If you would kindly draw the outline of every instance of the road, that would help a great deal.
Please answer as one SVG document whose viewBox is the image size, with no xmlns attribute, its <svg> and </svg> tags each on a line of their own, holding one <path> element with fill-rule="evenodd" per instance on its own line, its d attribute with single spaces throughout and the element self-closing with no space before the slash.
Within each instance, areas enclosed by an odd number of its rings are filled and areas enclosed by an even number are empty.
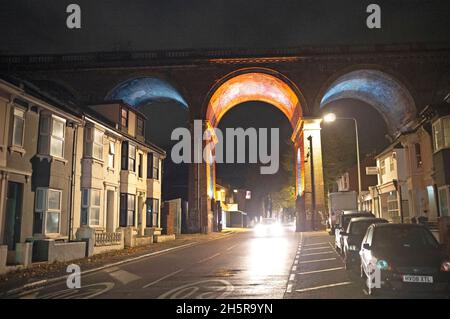
<svg viewBox="0 0 450 319">
<path fill-rule="evenodd" d="M 65 282 L 59 283 L 13 296 L 15 298 L 114 298 L 118 299 L 135 298 L 170 298 L 174 299 L 191 298 L 201 299 L 206 298 L 275 298 L 370 298 L 365 292 L 363 283 L 358 274 L 346 271 L 341 258 L 334 249 L 333 237 L 324 232 L 295 233 L 292 227 L 285 227 L 282 235 L 271 237 L 256 236 L 252 231 L 234 234 L 224 238 L 182 248 L 158 255 L 142 259 L 81 276 L 81 289 L 68 289 Z"/>
</svg>

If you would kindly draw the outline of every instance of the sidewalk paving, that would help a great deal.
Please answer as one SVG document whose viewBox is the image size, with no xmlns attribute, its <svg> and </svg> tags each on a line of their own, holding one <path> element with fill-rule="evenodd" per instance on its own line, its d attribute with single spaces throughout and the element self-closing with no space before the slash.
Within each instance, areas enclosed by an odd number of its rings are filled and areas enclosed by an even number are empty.
<svg viewBox="0 0 450 319">
<path fill-rule="evenodd" d="M 173 249 L 191 244 L 197 244 L 226 237 L 228 235 L 243 231 L 240 229 L 227 229 L 219 233 L 216 232 L 208 234 L 185 234 L 177 235 L 175 240 L 143 246 L 123 249 L 123 250 L 108 252 L 81 259 L 75 260 L 68 262 L 55 262 L 51 264 L 45 263 L 35 263 L 28 268 L 10 272 L 0 276 L 0 296 L 13 289 L 19 288 L 25 285 L 60 277 L 68 274 L 66 271 L 68 265 L 72 264 L 76 264 L 80 266 L 82 272 L 92 270 L 100 267 L 119 262 L 125 262 L 129 259 L 137 258 L 152 253 L 162 252 L 168 249 Z"/>
</svg>

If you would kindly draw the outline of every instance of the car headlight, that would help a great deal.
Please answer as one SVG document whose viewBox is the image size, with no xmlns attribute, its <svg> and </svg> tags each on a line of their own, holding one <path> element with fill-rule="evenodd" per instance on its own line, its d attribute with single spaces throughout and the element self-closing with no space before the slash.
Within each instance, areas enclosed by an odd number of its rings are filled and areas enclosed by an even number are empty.
<svg viewBox="0 0 450 319">
<path fill-rule="evenodd" d="M 385 260 L 379 259 L 381 260 L 378 260 L 376 264 L 378 269 L 382 270 L 386 270 L 389 269 L 389 265 L 387 261 Z"/>
<path fill-rule="evenodd" d="M 448 272 L 450 272 L 450 261 L 444 261 L 441 265 L 441 271 Z"/>
<path fill-rule="evenodd" d="M 357 251 L 358 249 L 359 248 L 355 245 L 349 245 L 349 250 L 353 251 Z"/>
</svg>

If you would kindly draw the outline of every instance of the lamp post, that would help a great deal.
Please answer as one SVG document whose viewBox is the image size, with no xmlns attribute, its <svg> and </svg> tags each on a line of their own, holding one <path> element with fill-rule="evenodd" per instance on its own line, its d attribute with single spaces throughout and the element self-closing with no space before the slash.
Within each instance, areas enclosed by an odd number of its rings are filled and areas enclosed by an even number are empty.
<svg viewBox="0 0 450 319">
<path fill-rule="evenodd" d="M 330 123 L 335 121 L 338 120 L 350 120 L 354 121 L 355 130 L 356 144 L 357 167 L 358 175 L 358 199 L 361 194 L 361 176 L 360 161 L 359 142 L 359 138 L 357 121 L 355 118 L 339 117 L 338 119 L 334 113 L 327 113 L 323 118 L 324 122 Z"/>
</svg>

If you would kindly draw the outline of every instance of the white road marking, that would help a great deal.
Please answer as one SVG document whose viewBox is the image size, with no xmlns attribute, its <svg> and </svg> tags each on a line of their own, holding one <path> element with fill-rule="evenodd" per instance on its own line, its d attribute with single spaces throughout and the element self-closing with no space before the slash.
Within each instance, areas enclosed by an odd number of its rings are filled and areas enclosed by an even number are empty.
<svg viewBox="0 0 450 319">
<path fill-rule="evenodd" d="M 226 251 L 229 251 L 236 247 L 238 244 L 234 244 L 236 245 L 233 245 L 226 249 Z"/>
<path fill-rule="evenodd" d="M 297 258 L 294 262 L 294 265 L 297 265 L 298 264 L 298 260 Z"/>
<path fill-rule="evenodd" d="M 319 270 L 305 272 L 301 272 L 297 274 L 299 275 L 303 275 L 317 273 L 333 271 L 340 270 L 344 269 L 344 267 L 337 267 L 335 268 L 331 268 Z"/>
<path fill-rule="evenodd" d="M 289 278 L 289 281 L 294 281 L 295 279 L 295 274 L 291 274 Z"/>
<path fill-rule="evenodd" d="M 302 264 L 307 263 L 312 263 L 317 262 L 328 261 L 335 260 L 338 258 L 329 258 L 325 259 L 321 259 L 315 260 L 303 261 L 299 262 Z"/>
<path fill-rule="evenodd" d="M 296 290 L 296 292 L 305 292 L 309 291 L 322 289 L 335 287 L 340 286 L 342 286 L 352 284 L 352 282 L 341 282 L 339 283 L 332 284 L 326 285 L 313 287 L 301 289 Z"/>
<path fill-rule="evenodd" d="M 324 252 L 318 252 L 314 253 L 302 254 L 302 256 L 307 256 L 318 255 L 325 254 L 336 253 L 333 251 L 328 251 Z"/>
<path fill-rule="evenodd" d="M 212 259 L 220 255 L 221 255 L 221 253 L 217 253 L 209 257 L 202 259 L 196 263 L 201 263 Z"/>
<path fill-rule="evenodd" d="M 183 271 L 185 269 L 180 269 L 178 270 L 173 272 L 158 279 L 142 287 L 142 289 L 144 289 L 153 285 L 161 281 L 177 274 Z"/>
<path fill-rule="evenodd" d="M 316 243 L 306 244 L 303 246 L 309 246 L 322 245 L 326 245 L 330 243 L 328 242 L 319 242 L 321 243 Z"/>
<path fill-rule="evenodd" d="M 297 271 L 297 266 L 293 266 L 292 269 L 293 272 Z"/>
<path fill-rule="evenodd" d="M 134 274 L 124 270 L 118 270 L 108 274 L 125 285 L 133 281 L 141 279 L 142 278 Z"/>
<path fill-rule="evenodd" d="M 292 293 L 293 284 L 292 286 L 292 284 L 288 284 L 287 287 L 286 292 L 288 293 Z"/>
<path fill-rule="evenodd" d="M 315 250 L 327 249 L 330 247 L 326 246 L 325 247 L 321 247 L 307 248 L 303 249 L 306 251 Z"/>
</svg>

